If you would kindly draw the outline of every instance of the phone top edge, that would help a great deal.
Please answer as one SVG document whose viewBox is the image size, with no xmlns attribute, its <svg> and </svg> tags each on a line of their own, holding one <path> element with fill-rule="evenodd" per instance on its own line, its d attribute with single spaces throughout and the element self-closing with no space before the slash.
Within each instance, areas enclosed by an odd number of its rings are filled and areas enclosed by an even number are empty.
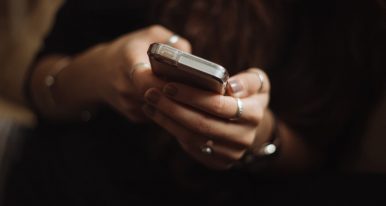
<svg viewBox="0 0 386 206">
<path fill-rule="evenodd" d="M 160 45 L 156 43 L 152 43 L 149 48 L 147 52 L 149 55 L 155 54 L 157 51 L 159 46 Z"/>
<path fill-rule="evenodd" d="M 199 57 L 192 54 L 181 51 L 175 48 L 165 44 L 159 43 L 152 43 L 148 51 L 148 55 L 159 55 L 169 59 L 176 65 L 180 64 L 181 65 L 197 69 L 199 72 L 207 73 L 212 76 L 223 82 L 227 82 L 229 74 L 226 69 L 220 65 L 214 63 Z"/>
<path fill-rule="evenodd" d="M 210 62 L 206 60 L 190 54 L 182 53 L 178 59 L 178 63 L 182 65 L 194 68 L 201 72 L 206 73 L 223 81 L 226 81 L 228 77 L 228 74 L 225 68 L 217 64 Z"/>
</svg>

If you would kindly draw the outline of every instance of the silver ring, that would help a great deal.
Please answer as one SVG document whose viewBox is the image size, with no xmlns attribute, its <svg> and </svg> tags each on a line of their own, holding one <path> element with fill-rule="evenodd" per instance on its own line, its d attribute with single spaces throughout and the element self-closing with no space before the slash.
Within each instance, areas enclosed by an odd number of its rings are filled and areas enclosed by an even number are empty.
<svg viewBox="0 0 386 206">
<path fill-rule="evenodd" d="M 277 146 L 275 144 L 271 143 L 265 143 L 259 151 L 259 154 L 263 156 L 268 156 L 274 154 L 277 150 Z"/>
<path fill-rule="evenodd" d="M 180 38 L 178 35 L 174 34 L 167 40 L 166 44 L 170 46 L 172 46 L 178 42 Z"/>
<path fill-rule="evenodd" d="M 243 111 L 244 107 L 243 109 L 243 103 L 240 98 L 235 98 L 237 103 L 237 110 L 233 118 L 229 119 L 232 120 L 237 120 L 241 118 Z"/>
<path fill-rule="evenodd" d="M 256 72 L 258 77 L 260 81 L 260 86 L 258 90 L 259 94 L 263 89 L 264 83 L 264 77 L 261 73 L 261 72 L 257 70 Z"/>
<path fill-rule="evenodd" d="M 206 145 L 202 145 L 200 149 L 203 154 L 208 155 L 212 155 L 213 154 L 213 150 L 210 146 Z"/>
<path fill-rule="evenodd" d="M 206 155 L 212 155 L 213 153 L 213 148 L 210 146 L 213 145 L 213 141 L 212 140 L 208 140 L 205 144 L 200 147 L 201 152 Z"/>
<path fill-rule="evenodd" d="M 129 79 L 132 80 L 133 75 L 135 71 L 141 68 L 150 68 L 150 64 L 142 62 L 138 63 L 137 63 L 132 66 L 131 67 L 129 73 Z"/>
</svg>

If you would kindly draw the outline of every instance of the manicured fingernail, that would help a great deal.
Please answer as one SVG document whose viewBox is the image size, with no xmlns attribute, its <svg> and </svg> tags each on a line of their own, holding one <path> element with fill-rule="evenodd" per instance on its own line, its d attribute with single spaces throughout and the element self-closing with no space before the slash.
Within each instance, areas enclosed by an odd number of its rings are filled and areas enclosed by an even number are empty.
<svg viewBox="0 0 386 206">
<path fill-rule="evenodd" d="M 159 102 L 160 96 L 160 95 L 158 91 L 152 90 L 148 92 L 147 92 L 145 96 L 146 100 L 149 102 L 153 104 L 157 104 L 158 100 Z"/>
<path fill-rule="evenodd" d="M 243 88 L 239 81 L 235 79 L 231 80 L 228 83 L 230 87 L 233 94 L 237 93 L 241 91 L 242 91 Z"/>
<path fill-rule="evenodd" d="M 149 105 L 144 105 L 142 108 L 144 112 L 147 116 L 151 117 L 155 114 L 156 110 L 155 108 Z"/>
<path fill-rule="evenodd" d="M 163 92 L 167 94 L 167 95 L 172 97 L 176 95 L 178 91 L 176 87 L 171 85 L 167 85 L 163 88 Z"/>
</svg>

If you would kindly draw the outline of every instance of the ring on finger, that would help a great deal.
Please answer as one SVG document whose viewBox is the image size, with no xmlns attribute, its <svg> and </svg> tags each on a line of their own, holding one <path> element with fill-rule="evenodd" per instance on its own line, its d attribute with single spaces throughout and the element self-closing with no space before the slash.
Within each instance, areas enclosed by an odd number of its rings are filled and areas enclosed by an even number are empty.
<svg viewBox="0 0 386 206">
<path fill-rule="evenodd" d="M 174 34 L 167 40 L 166 44 L 170 46 L 172 46 L 178 42 L 180 38 L 178 35 Z"/>
<path fill-rule="evenodd" d="M 264 87 L 265 80 L 264 77 L 263 72 L 259 70 L 250 69 L 246 71 L 254 74 L 256 74 L 257 78 L 259 79 L 260 85 L 258 89 L 257 88 L 257 93 L 259 93 L 263 91 Z"/>
<path fill-rule="evenodd" d="M 138 69 L 142 69 L 146 68 L 146 69 L 150 68 L 150 64 L 142 62 L 138 62 L 140 63 L 137 63 L 132 66 L 131 67 L 129 71 L 129 78 L 131 81 L 136 70 L 137 71 Z"/>
<path fill-rule="evenodd" d="M 200 146 L 200 151 L 204 154 L 209 156 L 213 154 L 213 147 L 212 149 L 213 142 L 212 140 L 208 140 L 206 143 Z"/>
<path fill-rule="evenodd" d="M 243 113 L 243 108 L 244 110 L 243 103 L 240 98 L 235 98 L 237 106 L 237 109 L 235 114 L 234 117 L 233 117 L 229 120 L 233 120 L 232 121 L 240 119 Z"/>
<path fill-rule="evenodd" d="M 265 83 L 264 78 L 264 76 L 261 71 L 257 70 L 249 70 L 247 71 L 255 74 L 256 74 L 259 80 L 260 84 L 260 85 L 258 89 L 258 93 L 262 92 L 264 87 L 264 81 Z"/>
<path fill-rule="evenodd" d="M 260 71 L 258 70 L 257 69 L 256 73 L 260 81 L 260 86 L 258 90 L 259 94 L 263 89 L 264 83 L 264 77 Z"/>
</svg>

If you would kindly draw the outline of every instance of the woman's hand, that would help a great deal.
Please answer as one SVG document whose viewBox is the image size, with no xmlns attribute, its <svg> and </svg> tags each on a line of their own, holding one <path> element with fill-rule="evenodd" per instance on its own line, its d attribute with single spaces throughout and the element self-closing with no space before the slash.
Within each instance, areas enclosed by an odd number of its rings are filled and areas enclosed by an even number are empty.
<svg viewBox="0 0 386 206">
<path fill-rule="evenodd" d="M 61 110 L 70 113 L 69 111 L 76 111 L 76 108 L 87 108 L 88 105 L 102 102 L 107 103 L 124 115 L 132 122 L 139 122 L 144 120 L 142 110 L 140 109 L 143 103 L 143 95 L 146 90 L 150 88 L 162 88 L 165 82 L 154 76 L 150 68 L 147 54 L 147 50 L 150 44 L 156 42 L 165 42 L 174 34 L 162 26 L 154 25 L 123 36 L 111 42 L 97 45 L 92 48 L 73 58 L 70 64 L 60 72 L 55 83 L 54 98 L 58 105 L 62 106 Z M 34 90 L 44 89 L 41 86 L 45 76 L 53 66 L 47 60 L 39 65 L 34 75 L 33 82 L 35 85 Z M 184 39 L 180 38 L 173 46 L 184 51 L 190 52 L 190 44 Z M 35 94 L 35 100 L 39 102 L 43 97 Z M 43 102 L 40 106 L 44 111 L 46 108 Z"/>
<path fill-rule="evenodd" d="M 158 42 L 166 42 L 173 34 L 172 32 L 161 26 L 152 26 L 127 35 L 113 42 L 106 50 L 108 61 L 106 66 L 108 69 L 102 73 L 99 79 L 103 80 L 105 90 L 102 95 L 103 99 L 120 112 L 128 117 L 128 119 L 134 122 L 142 121 L 144 116 L 141 109 L 140 109 L 143 104 L 143 95 L 147 89 L 154 87 L 158 88 L 162 88 L 165 82 L 154 76 L 150 68 L 149 59 L 147 55 L 147 51 L 151 43 Z M 190 44 L 185 40 L 181 38 L 172 46 L 185 51 L 190 52 Z"/>
<path fill-rule="evenodd" d="M 262 142 L 266 141 L 271 131 L 271 128 L 260 129 L 263 122 L 269 99 L 269 94 L 270 86 L 267 76 L 260 70 L 254 69 L 250 69 L 231 78 L 229 82 L 231 96 L 225 96 L 205 91 L 181 84 L 177 83 L 170 83 L 165 85 L 162 89 L 156 88 L 152 88 L 146 91 L 145 98 L 148 104 L 143 107 L 146 114 L 158 124 L 176 137 L 182 148 L 194 158 L 208 167 L 215 169 L 226 169 L 230 167 L 241 158 L 247 149 L 254 147 L 261 146 Z M 243 111 L 239 120 L 231 120 L 237 112 L 237 99 L 234 97 L 239 97 L 243 105 Z M 204 145 L 210 146 L 213 151 L 213 154 L 207 154 L 201 150 Z"/>
</svg>

